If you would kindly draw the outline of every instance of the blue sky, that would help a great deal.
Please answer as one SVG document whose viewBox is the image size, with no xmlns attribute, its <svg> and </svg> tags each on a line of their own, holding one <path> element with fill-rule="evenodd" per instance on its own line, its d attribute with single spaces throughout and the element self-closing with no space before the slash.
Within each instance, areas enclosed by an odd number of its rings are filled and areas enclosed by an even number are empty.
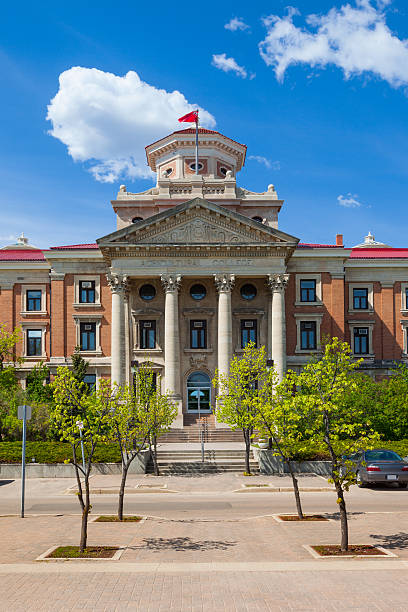
<svg viewBox="0 0 408 612">
<path fill-rule="evenodd" d="M 408 246 L 406 212 L 408 185 L 408 7 L 403 0 L 356 0 L 345 1 L 290 0 L 296 11 L 282 1 L 222 3 L 211 0 L 201 6 L 158 1 L 154 4 L 123 1 L 73 2 L 4 3 L 0 23 L 0 73 L 2 88 L 0 99 L 0 195 L 1 215 L 0 244 L 7 244 L 22 231 L 39 247 L 92 241 L 114 229 L 115 221 L 110 202 L 123 182 L 130 191 L 140 191 L 152 185 L 143 160 L 143 146 L 178 127 L 177 116 L 199 104 L 207 124 L 248 146 L 247 164 L 238 177 L 238 184 L 255 191 L 264 191 L 271 182 L 285 201 L 280 217 L 280 228 L 308 242 L 333 242 L 336 233 L 344 233 L 346 245 L 358 244 L 370 229 L 379 240 L 394 246 Z"/>
</svg>

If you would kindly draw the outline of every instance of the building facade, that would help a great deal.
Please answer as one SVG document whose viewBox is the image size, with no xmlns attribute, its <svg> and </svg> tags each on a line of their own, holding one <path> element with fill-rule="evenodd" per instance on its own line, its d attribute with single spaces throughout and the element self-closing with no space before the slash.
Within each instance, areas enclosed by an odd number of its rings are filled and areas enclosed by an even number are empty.
<svg viewBox="0 0 408 612">
<path fill-rule="evenodd" d="M 182 427 L 187 416 L 214 412 L 215 394 L 211 382 L 216 369 L 227 374 L 232 355 L 240 354 L 249 340 L 265 347 L 281 378 L 287 368 L 298 370 L 320 349 L 322 335 L 336 336 L 349 342 L 355 357 L 364 358 L 363 368 L 377 378 L 385 376 L 396 361 L 408 361 L 408 249 L 396 249 L 378 242 L 369 234 L 361 245 L 346 249 L 339 233 L 334 244 L 307 244 L 279 228 L 278 217 L 283 204 L 273 185 L 258 194 L 237 186 L 236 177 L 245 163 L 246 147 L 215 131 L 199 129 L 199 168 L 195 171 L 195 130 L 187 129 L 175 132 L 146 147 L 147 163 L 158 178 L 155 186 L 142 193 L 129 193 L 123 184 L 112 204 L 117 220 L 116 230 L 90 244 L 61 246 L 43 250 L 30 246 L 25 238 L 0 250 L 0 321 L 10 329 L 20 325 L 24 338 L 17 351 L 25 359 L 19 371 L 22 381 L 36 362 L 45 361 L 53 373 L 58 365 L 68 365 L 76 345 L 89 363 L 87 383 L 97 385 L 100 377 L 109 377 L 118 384 L 131 383 L 133 369 L 144 360 L 151 361 L 162 387 L 170 392 L 178 407 L 177 428 Z"/>
</svg>

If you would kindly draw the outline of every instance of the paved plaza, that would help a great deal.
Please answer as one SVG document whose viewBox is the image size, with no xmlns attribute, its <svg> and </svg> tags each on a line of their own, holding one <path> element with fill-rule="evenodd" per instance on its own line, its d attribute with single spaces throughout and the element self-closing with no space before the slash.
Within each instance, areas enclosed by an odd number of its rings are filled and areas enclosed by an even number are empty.
<svg viewBox="0 0 408 612">
<path fill-rule="evenodd" d="M 324 479 L 310 476 L 300 478 L 305 506 L 309 511 L 318 511 L 323 504 L 326 516 L 333 520 L 322 523 L 278 523 L 273 515 L 279 512 L 293 512 L 293 494 L 277 491 L 288 484 L 287 478 L 258 476 L 248 479 L 234 473 L 201 477 L 129 477 L 129 487 L 142 492 L 127 495 L 126 503 L 133 513 L 138 507 L 162 509 L 154 513 L 142 513 L 146 518 L 141 523 L 90 523 L 88 544 L 122 545 L 124 551 L 119 561 L 34 561 L 51 546 L 78 543 L 80 526 L 79 506 L 75 496 L 66 492 L 75 484 L 71 479 L 35 479 L 28 481 L 26 519 L 17 518 L 19 481 L 10 482 L 0 487 L 0 531 L 2 544 L 0 562 L 0 610 L 15 611 L 127 610 L 224 611 L 290 610 L 342 611 L 371 610 L 406 611 L 408 596 L 408 493 L 394 489 L 353 490 L 347 497 L 350 510 L 350 543 L 373 543 L 393 552 L 398 557 L 377 559 L 312 559 L 303 544 L 334 543 L 339 542 L 339 523 L 334 495 Z M 98 503 L 114 512 L 117 495 L 95 494 L 92 499 L 96 516 Z M 96 476 L 92 479 L 94 488 L 116 487 L 115 477 Z M 249 479 L 254 484 L 267 484 L 276 489 L 275 493 L 258 490 L 240 492 Z M 147 482 L 178 493 L 142 491 Z M 44 508 L 58 502 L 59 512 L 35 511 L 40 499 Z M 9 511 L 14 502 L 14 512 Z"/>
</svg>

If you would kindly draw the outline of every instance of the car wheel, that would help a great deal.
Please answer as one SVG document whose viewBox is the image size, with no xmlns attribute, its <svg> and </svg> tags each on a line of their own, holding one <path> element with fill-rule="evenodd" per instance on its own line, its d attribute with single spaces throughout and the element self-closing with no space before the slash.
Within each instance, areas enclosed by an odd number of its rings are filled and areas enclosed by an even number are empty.
<svg viewBox="0 0 408 612">
<path fill-rule="evenodd" d="M 359 472 L 357 472 L 356 475 L 357 486 L 360 488 L 365 488 L 366 486 L 366 484 L 363 480 L 362 482 L 361 476 Z"/>
<path fill-rule="evenodd" d="M 404 482 L 399 482 L 398 485 L 399 488 L 407 488 L 408 484 L 408 483 Z"/>
</svg>

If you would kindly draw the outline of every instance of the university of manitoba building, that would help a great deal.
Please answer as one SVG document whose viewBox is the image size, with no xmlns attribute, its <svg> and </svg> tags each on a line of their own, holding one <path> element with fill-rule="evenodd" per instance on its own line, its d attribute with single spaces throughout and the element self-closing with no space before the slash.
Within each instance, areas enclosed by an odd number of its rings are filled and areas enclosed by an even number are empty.
<svg viewBox="0 0 408 612">
<path fill-rule="evenodd" d="M 158 178 L 155 186 L 141 193 L 129 193 L 123 184 L 112 203 L 117 219 L 116 229 L 93 244 L 54 246 L 47 251 L 31 247 L 25 238 L 0 250 L 0 319 L 10 330 L 18 325 L 23 331 L 23 340 L 18 350 L 25 360 L 18 371 L 23 383 L 28 371 L 41 360 L 54 372 L 59 365 L 68 365 L 76 345 L 90 364 L 86 383 L 98 385 L 100 377 L 109 377 L 118 383 L 131 383 L 133 370 L 145 360 L 151 361 L 162 387 L 170 392 L 179 407 L 174 427 L 181 428 L 198 414 L 213 413 L 216 398 L 211 381 L 216 369 L 227 374 L 232 356 L 241 353 L 249 340 L 265 347 L 280 376 L 289 368 L 298 370 L 319 350 L 322 335 L 336 336 L 350 343 L 354 356 L 364 359 L 363 369 L 378 379 L 388 374 L 394 363 L 408 360 L 408 249 L 394 248 L 376 241 L 370 233 L 362 243 L 352 248 L 344 247 L 342 235 L 337 235 L 334 244 L 307 244 L 279 227 L 279 213 L 283 205 L 273 184 L 259 194 L 237 186 L 237 177 L 245 162 L 246 147 L 216 131 L 199 128 L 198 175 L 195 166 L 195 129 L 179 130 L 146 147 L 147 163 Z"/>
</svg>

